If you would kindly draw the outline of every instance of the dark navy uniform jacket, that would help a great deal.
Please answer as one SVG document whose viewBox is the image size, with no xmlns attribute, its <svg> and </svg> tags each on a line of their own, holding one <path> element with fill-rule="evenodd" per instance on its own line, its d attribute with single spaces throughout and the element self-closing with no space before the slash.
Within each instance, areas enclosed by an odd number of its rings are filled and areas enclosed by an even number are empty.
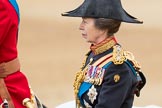
<svg viewBox="0 0 162 108">
<path fill-rule="evenodd" d="M 81 102 L 81 106 L 84 108 L 132 108 L 132 106 L 134 98 L 134 91 L 137 80 L 136 76 L 132 70 L 132 68 L 125 62 L 119 65 L 117 65 L 112 62 L 109 65 L 106 69 L 103 79 L 102 83 L 101 85 L 97 85 L 89 84 L 88 89 L 86 90 L 81 90 L 84 85 L 85 82 L 82 83 L 80 87 L 79 93 L 84 91 L 81 96 L 79 96 Z M 102 53 L 97 55 L 94 55 L 92 51 L 88 54 L 88 57 L 86 61 L 86 65 L 90 62 L 90 58 L 93 58 L 93 60 L 92 64 L 100 58 L 112 52 L 113 48 L 111 48 Z M 114 76 L 116 75 L 120 76 L 119 77 L 118 81 L 115 81 Z"/>
</svg>

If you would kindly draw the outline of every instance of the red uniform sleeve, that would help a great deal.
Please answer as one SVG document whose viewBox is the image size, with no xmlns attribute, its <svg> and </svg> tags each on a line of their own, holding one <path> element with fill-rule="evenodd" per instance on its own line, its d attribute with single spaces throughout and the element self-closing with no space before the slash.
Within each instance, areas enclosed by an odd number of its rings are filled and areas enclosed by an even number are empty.
<svg viewBox="0 0 162 108">
<path fill-rule="evenodd" d="M 8 11 L 5 6 L 4 6 L 2 1 L 0 1 L 0 47 L 1 45 L 1 44 L 3 41 L 9 29 L 9 28 L 11 21 L 11 20 L 8 14 Z"/>
<path fill-rule="evenodd" d="M 4 62 L 8 62 L 8 61 L 12 60 L 17 57 L 17 42 L 18 26 L 18 17 L 14 8 L 10 3 L 9 0 L 0 0 L 0 63 Z"/>
</svg>

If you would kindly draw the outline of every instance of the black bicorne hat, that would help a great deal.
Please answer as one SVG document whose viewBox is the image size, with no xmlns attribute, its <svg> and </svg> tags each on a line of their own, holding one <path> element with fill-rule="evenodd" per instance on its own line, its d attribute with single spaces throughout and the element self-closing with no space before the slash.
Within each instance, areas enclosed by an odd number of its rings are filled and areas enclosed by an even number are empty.
<svg viewBox="0 0 162 108">
<path fill-rule="evenodd" d="M 143 22 L 138 20 L 134 17 L 127 13 L 123 8 L 120 0 L 85 0 L 82 5 L 81 5 L 77 8 L 74 10 L 67 12 L 63 14 L 62 15 L 62 16 L 77 17 L 81 17 L 98 18 L 102 18 L 113 19 L 118 20 L 122 22 L 133 23 L 143 23 Z"/>
</svg>

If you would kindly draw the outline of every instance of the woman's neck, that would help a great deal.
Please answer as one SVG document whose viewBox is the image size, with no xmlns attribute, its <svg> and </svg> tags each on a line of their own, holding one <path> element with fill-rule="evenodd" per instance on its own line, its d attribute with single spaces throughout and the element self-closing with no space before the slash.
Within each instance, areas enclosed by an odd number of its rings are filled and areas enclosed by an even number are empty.
<svg viewBox="0 0 162 108">
<path fill-rule="evenodd" d="M 110 39 L 114 36 L 109 36 L 105 35 L 107 36 L 103 36 L 97 39 L 96 40 L 96 41 L 91 44 L 95 45 L 99 44 L 106 40 L 110 38 Z"/>
</svg>

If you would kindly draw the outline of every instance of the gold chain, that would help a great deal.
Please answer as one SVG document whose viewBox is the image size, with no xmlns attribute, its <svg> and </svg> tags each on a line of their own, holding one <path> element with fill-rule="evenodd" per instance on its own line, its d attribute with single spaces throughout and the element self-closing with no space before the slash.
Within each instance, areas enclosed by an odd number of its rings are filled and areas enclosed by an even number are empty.
<svg viewBox="0 0 162 108">
<path fill-rule="evenodd" d="M 91 58 L 89 63 L 88 63 L 86 67 L 85 68 L 86 61 L 88 57 L 86 54 L 84 61 L 83 61 L 81 69 L 77 72 L 75 77 L 74 84 L 73 83 L 75 97 L 77 106 L 77 108 L 81 107 L 80 106 L 80 101 L 78 97 L 78 94 L 81 83 L 84 81 L 85 75 L 87 71 L 88 67 L 89 64 L 92 63 L 93 59 Z"/>
</svg>

